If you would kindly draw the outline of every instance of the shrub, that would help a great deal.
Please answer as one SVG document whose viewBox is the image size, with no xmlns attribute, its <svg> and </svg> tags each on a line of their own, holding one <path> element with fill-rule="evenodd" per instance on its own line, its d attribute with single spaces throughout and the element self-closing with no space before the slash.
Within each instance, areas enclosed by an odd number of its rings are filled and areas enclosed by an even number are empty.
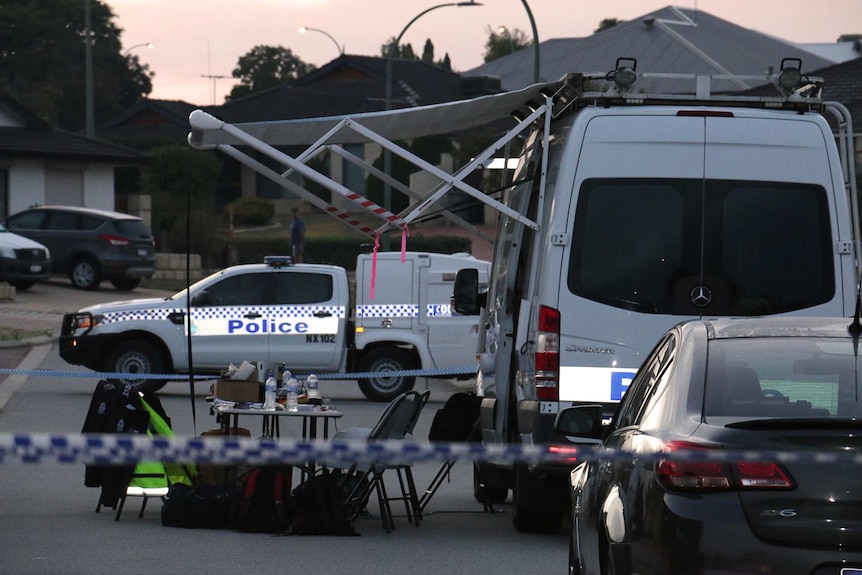
<svg viewBox="0 0 862 575">
<path fill-rule="evenodd" d="M 226 223 L 229 223 L 231 211 L 233 212 L 233 221 L 235 226 L 260 226 L 265 225 L 271 222 L 275 214 L 275 210 L 273 204 L 267 200 L 256 198 L 244 197 L 236 200 L 228 204 L 223 211 L 223 218 Z"/>
</svg>

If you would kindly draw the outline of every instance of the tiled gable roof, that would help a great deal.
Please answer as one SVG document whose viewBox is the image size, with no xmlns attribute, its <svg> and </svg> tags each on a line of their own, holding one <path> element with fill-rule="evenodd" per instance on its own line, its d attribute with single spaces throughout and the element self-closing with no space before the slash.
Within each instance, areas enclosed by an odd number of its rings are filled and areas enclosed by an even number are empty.
<svg viewBox="0 0 862 575">
<path fill-rule="evenodd" d="M 20 157 L 114 163 L 119 164 L 137 164 L 147 160 L 147 155 L 132 149 L 111 144 L 72 133 L 54 129 L 11 97 L 0 94 L 0 158 L 16 158 Z"/>
<path fill-rule="evenodd" d="M 832 63 L 789 42 L 747 29 L 702 11 L 668 6 L 587 37 L 550 40 L 540 43 L 541 81 L 555 81 L 570 72 L 607 72 L 613 69 L 618 57 L 637 58 L 638 71 L 696 74 L 764 74 L 779 67 L 782 58 L 801 58 L 805 69 L 821 68 Z M 532 83 L 532 47 L 469 70 L 465 75 L 499 75 L 504 90 L 515 90 Z M 733 85 L 725 88 L 737 90 L 753 87 L 749 85 Z"/>
<path fill-rule="evenodd" d="M 247 122 L 327 116 L 385 110 L 385 84 L 387 60 L 379 57 L 342 55 L 330 63 L 308 74 L 292 85 L 286 85 L 259 92 L 227 103 L 217 109 L 216 113 L 229 122 Z M 439 103 L 462 98 L 461 79 L 458 74 L 426 63 L 415 61 L 393 60 L 392 108 Z"/>
</svg>

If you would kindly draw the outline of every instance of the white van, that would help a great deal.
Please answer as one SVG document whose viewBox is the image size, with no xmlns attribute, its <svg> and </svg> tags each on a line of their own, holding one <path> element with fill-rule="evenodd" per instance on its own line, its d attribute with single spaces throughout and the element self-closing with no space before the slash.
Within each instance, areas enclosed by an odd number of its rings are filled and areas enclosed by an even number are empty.
<svg viewBox="0 0 862 575">
<path fill-rule="evenodd" d="M 610 414 L 660 335 L 674 325 L 689 318 L 777 314 L 851 317 L 856 297 L 858 238 L 851 140 L 845 136 L 840 151 L 823 111 L 839 110 L 842 123 L 850 120 L 842 106 L 822 103 L 816 79 L 802 92 L 796 84 L 783 89 L 784 76 L 773 79 L 784 92 L 774 98 L 744 98 L 709 93 L 709 78 L 692 78 L 692 94 L 643 94 L 636 87 L 615 86 L 603 93 L 581 94 L 574 105 L 553 120 L 544 138 L 541 125 L 529 136 L 503 203 L 536 224 L 533 228 L 503 214 L 484 308 L 477 390 L 484 398 L 480 418 L 484 443 L 554 444 L 561 442 L 552 427 L 560 408 L 577 403 L 602 403 Z M 519 532 L 556 531 L 566 504 L 568 467 L 488 466 L 477 468 L 476 497 L 498 503 L 513 489 L 513 521 Z M 455 299 L 456 310 L 477 310 L 475 289 L 466 300 Z M 465 272 L 462 282 L 472 284 L 472 274 Z"/>
</svg>

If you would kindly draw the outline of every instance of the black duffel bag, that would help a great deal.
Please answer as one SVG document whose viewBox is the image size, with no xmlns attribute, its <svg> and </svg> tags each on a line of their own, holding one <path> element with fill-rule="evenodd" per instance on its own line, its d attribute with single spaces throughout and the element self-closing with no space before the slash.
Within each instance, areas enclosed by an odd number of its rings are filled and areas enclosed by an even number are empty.
<svg viewBox="0 0 862 575">
<path fill-rule="evenodd" d="M 178 483 L 170 486 L 169 491 L 161 511 L 161 521 L 163 526 L 190 528 L 224 529 L 232 527 L 232 510 L 236 496 L 236 489 L 229 484 L 215 485 L 204 484 L 194 487 L 184 484 Z"/>
</svg>

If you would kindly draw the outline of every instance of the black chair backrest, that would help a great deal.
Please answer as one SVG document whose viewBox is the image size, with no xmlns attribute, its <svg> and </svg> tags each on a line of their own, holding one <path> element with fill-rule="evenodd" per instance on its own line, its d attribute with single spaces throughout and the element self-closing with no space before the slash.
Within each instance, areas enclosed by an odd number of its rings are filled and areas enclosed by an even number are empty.
<svg viewBox="0 0 862 575">
<path fill-rule="evenodd" d="M 402 439 L 413 430 L 428 397 L 428 393 L 421 394 L 415 391 L 408 391 L 398 396 L 385 408 L 383 413 L 367 439 L 371 441 L 396 440 Z"/>
</svg>

